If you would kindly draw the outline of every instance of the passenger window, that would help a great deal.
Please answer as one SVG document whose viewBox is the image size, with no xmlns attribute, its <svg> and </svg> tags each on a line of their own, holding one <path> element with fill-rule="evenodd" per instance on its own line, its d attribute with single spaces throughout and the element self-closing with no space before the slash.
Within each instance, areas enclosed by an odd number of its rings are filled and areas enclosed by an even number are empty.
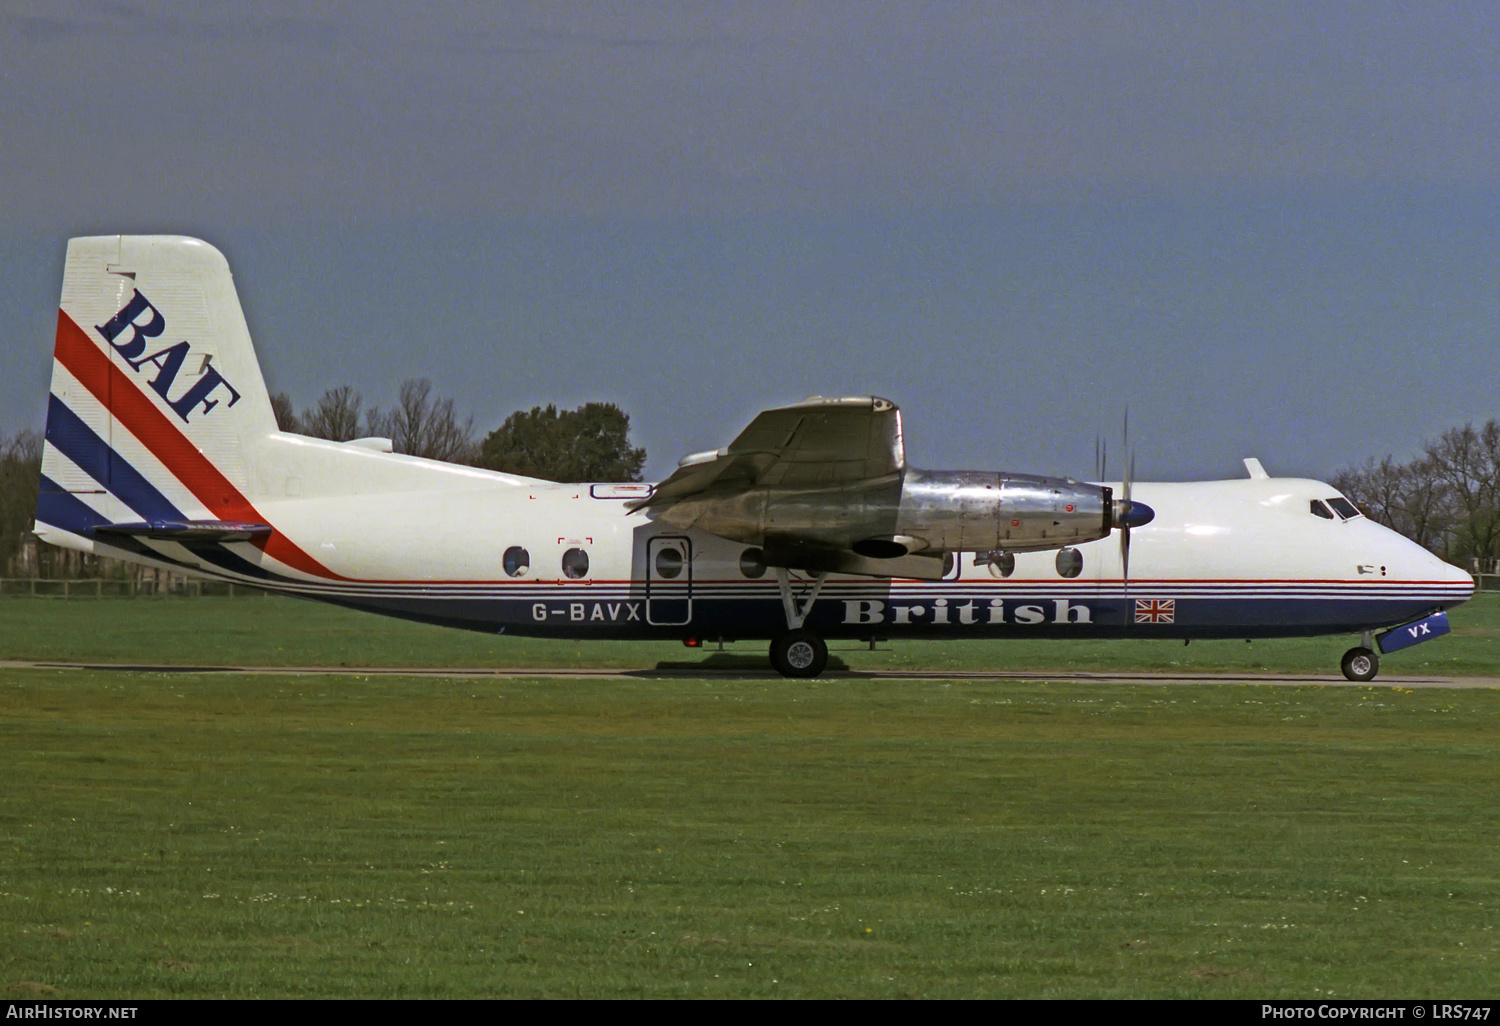
<svg viewBox="0 0 1500 1026">
<path fill-rule="evenodd" d="M 675 548 L 668 547 L 658 550 L 655 559 L 655 568 L 659 577 L 663 579 L 675 579 L 682 573 L 684 562 L 682 552 Z"/>
<path fill-rule="evenodd" d="M 1063 548 L 1058 553 L 1056 559 L 1057 572 L 1061 577 L 1069 579 L 1079 577 L 1083 567 L 1083 557 L 1079 550 L 1072 548 Z"/>
<path fill-rule="evenodd" d="M 504 551 L 503 558 L 503 567 L 506 574 L 512 577 L 524 576 L 529 571 L 529 552 L 522 546 L 511 546 Z"/>
<path fill-rule="evenodd" d="M 1330 520 L 1334 519 L 1334 515 L 1322 501 L 1313 499 L 1310 503 L 1310 509 L 1312 514 L 1318 517 Z"/>
<path fill-rule="evenodd" d="M 589 568 L 589 558 L 585 550 L 578 548 L 571 548 L 566 551 L 562 558 L 562 569 L 565 576 L 571 579 L 581 579 L 587 575 Z"/>
<path fill-rule="evenodd" d="M 1343 497 L 1335 497 L 1327 500 L 1333 511 L 1345 520 L 1356 518 L 1362 515 L 1353 504 Z"/>
<path fill-rule="evenodd" d="M 1001 578 L 1009 578 L 1015 571 L 1016 563 L 1015 556 L 1009 552 L 1000 552 L 992 557 L 988 564 L 990 575 Z"/>
<path fill-rule="evenodd" d="M 748 579 L 758 579 L 766 573 L 767 567 L 765 563 L 763 550 L 757 547 L 745 549 L 741 556 L 739 564 L 741 573 Z"/>
</svg>

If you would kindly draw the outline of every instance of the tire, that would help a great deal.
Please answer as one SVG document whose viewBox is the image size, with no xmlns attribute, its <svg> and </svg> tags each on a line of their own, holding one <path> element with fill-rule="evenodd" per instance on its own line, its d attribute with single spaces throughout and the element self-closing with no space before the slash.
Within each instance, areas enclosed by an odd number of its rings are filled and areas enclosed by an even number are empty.
<svg viewBox="0 0 1500 1026">
<path fill-rule="evenodd" d="M 828 654 L 826 643 L 818 636 L 807 630 L 797 629 L 774 640 L 770 647 L 770 659 L 773 666 L 781 675 L 791 678 L 813 678 L 818 676 L 826 669 Z"/>
<path fill-rule="evenodd" d="M 1379 668 L 1379 658 L 1372 650 L 1357 646 L 1345 653 L 1341 661 L 1341 668 L 1344 676 L 1350 681 L 1365 682 L 1375 678 Z"/>
</svg>

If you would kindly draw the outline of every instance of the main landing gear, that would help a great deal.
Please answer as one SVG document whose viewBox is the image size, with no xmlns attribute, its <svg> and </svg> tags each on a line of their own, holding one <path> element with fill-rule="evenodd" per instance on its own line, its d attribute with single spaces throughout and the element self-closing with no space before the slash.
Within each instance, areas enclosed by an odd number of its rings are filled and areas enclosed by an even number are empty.
<svg viewBox="0 0 1500 1026">
<path fill-rule="evenodd" d="M 819 676 L 827 666 L 828 652 L 826 642 L 816 634 L 802 627 L 820 592 L 827 575 L 823 573 L 815 574 L 812 587 L 804 602 L 799 603 L 792 590 L 787 568 L 777 567 L 775 571 L 789 631 L 774 639 L 770 646 L 770 660 L 774 668 L 784 676 L 794 678 L 811 678 Z"/>
<path fill-rule="evenodd" d="M 1365 632 L 1361 638 L 1360 645 L 1347 651 L 1342 657 L 1341 668 L 1344 675 L 1349 681 L 1366 682 L 1375 678 L 1378 672 L 1379 660 L 1372 632 Z"/>
</svg>

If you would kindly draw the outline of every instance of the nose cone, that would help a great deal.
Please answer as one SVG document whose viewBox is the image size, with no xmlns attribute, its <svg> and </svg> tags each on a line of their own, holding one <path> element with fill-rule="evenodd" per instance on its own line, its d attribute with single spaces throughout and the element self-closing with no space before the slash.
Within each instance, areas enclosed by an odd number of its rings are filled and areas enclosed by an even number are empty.
<svg viewBox="0 0 1500 1026">
<path fill-rule="evenodd" d="M 1466 586 L 1467 590 L 1463 595 L 1462 600 L 1466 600 L 1472 596 L 1474 588 L 1474 578 L 1466 571 L 1445 561 L 1433 556 L 1435 578 L 1446 584 Z"/>
<path fill-rule="evenodd" d="M 1156 515 L 1154 509 L 1148 505 L 1137 500 L 1120 500 L 1117 504 L 1114 520 L 1116 526 L 1123 528 L 1135 528 L 1143 526 L 1151 522 Z"/>
<path fill-rule="evenodd" d="M 1474 579 L 1469 573 L 1410 541 L 1402 538 L 1416 556 L 1416 561 L 1405 565 L 1412 578 L 1426 582 L 1442 598 L 1442 608 L 1450 608 L 1467 601 L 1472 597 L 1475 589 Z"/>
</svg>

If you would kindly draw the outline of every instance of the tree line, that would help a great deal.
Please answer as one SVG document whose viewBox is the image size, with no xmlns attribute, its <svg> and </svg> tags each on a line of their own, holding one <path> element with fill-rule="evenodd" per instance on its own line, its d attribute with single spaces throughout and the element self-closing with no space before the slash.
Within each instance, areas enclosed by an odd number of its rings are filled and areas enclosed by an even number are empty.
<svg viewBox="0 0 1500 1026">
<path fill-rule="evenodd" d="M 452 399 L 434 399 L 428 378 L 405 380 L 393 408 L 364 407 L 360 393 L 346 385 L 327 389 L 314 405 L 297 414 L 284 392 L 271 397 L 280 429 L 341 442 L 363 437 L 389 438 L 394 452 L 562 482 L 601 481 L 638 482 L 647 456 L 644 449 L 629 444 L 629 416 L 612 403 L 588 403 L 576 409 L 559 411 L 554 404 L 511 413 L 501 426 L 481 440 L 475 437 L 472 417 L 459 418 Z"/>
<path fill-rule="evenodd" d="M 346 384 L 327 389 L 312 406 L 299 411 L 284 392 L 270 397 L 278 425 L 283 430 L 341 442 L 364 437 L 388 438 L 394 452 L 555 481 L 640 481 L 646 450 L 629 443 L 629 416 L 613 403 L 592 402 L 568 411 L 549 404 L 510 414 L 500 427 L 481 438 L 474 432 L 472 416 L 460 416 L 452 399 L 436 397 L 429 379 L 417 378 L 403 382 L 392 407 L 366 406 L 360 393 Z M 0 431 L 0 577 L 90 577 L 115 573 L 113 562 L 39 545 L 31 533 L 37 502 L 43 439 L 39 432 L 24 430 L 12 435 Z"/>
<path fill-rule="evenodd" d="M 1493 418 L 1478 428 L 1471 423 L 1445 430 L 1438 438 L 1427 441 L 1418 457 L 1402 463 L 1390 455 L 1339 472 L 1329 481 L 1371 518 L 1391 528 L 1450 561 L 1474 572 L 1500 573 L 1500 422 Z"/>
</svg>

